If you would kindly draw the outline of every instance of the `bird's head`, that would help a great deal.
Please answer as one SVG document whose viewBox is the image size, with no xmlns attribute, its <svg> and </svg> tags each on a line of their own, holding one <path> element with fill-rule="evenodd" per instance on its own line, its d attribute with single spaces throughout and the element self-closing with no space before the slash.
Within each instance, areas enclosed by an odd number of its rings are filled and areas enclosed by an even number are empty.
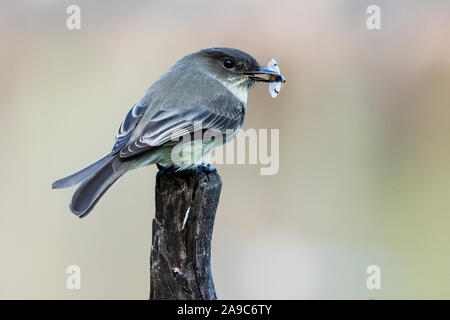
<svg viewBox="0 0 450 320">
<path fill-rule="evenodd" d="M 221 48 L 216 47 L 212 48 L 204 49 L 186 56 L 181 59 L 153 86 L 155 90 L 160 86 L 171 86 L 173 92 L 174 88 L 173 83 L 177 82 L 180 89 L 178 96 L 186 92 L 185 88 L 189 87 L 192 91 L 195 85 L 200 85 L 196 90 L 201 90 L 206 84 L 202 82 L 206 79 L 199 74 L 205 75 L 220 82 L 237 97 L 246 104 L 248 91 L 251 86 L 259 82 L 267 82 L 275 85 L 285 81 L 285 78 L 276 71 L 262 68 L 258 62 L 250 55 L 242 51 L 231 48 Z"/>
<path fill-rule="evenodd" d="M 250 55 L 240 50 L 229 48 L 208 48 L 200 51 L 194 54 L 195 59 L 198 59 L 205 66 L 212 75 L 223 82 L 227 82 L 231 85 L 246 86 L 249 88 L 257 82 L 285 82 L 284 77 L 272 70 L 262 68 L 258 62 Z"/>
</svg>

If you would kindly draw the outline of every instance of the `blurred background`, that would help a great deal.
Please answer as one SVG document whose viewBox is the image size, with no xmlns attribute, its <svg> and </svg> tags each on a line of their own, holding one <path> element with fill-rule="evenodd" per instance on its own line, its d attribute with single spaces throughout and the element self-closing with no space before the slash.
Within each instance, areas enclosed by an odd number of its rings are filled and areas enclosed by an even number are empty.
<svg viewBox="0 0 450 320">
<path fill-rule="evenodd" d="M 261 176 L 259 165 L 218 165 L 224 183 L 213 235 L 212 269 L 218 296 L 223 299 L 343 299 L 450 298 L 450 2 L 446 1 L 244 1 L 234 2 L 202 1 L 79 1 L 32 0 L 0 2 L 0 108 L 0 147 L 2 151 L 0 197 L 0 299 L 147 299 L 149 295 L 149 261 L 156 167 L 152 166 L 128 173 L 104 196 L 90 216 L 80 221 L 67 208 L 74 189 L 50 190 L 50 183 L 96 160 L 111 149 L 116 129 L 131 106 L 142 96 L 147 88 L 182 56 L 210 46 L 236 47 L 253 55 L 263 66 L 274 57 L 288 81 L 275 101 L 264 84 L 250 90 L 246 128 L 280 129 L 280 170 L 275 176 Z M 66 289 L 66 267 L 73 264 L 81 266 L 81 290 Z M 73 3 L 81 7 L 81 30 L 66 29 L 67 7 Z M 368 30 L 366 8 L 373 3 L 381 7 L 381 30 Z M 368 290 L 366 269 L 370 264 L 381 267 L 381 290 Z"/>
</svg>

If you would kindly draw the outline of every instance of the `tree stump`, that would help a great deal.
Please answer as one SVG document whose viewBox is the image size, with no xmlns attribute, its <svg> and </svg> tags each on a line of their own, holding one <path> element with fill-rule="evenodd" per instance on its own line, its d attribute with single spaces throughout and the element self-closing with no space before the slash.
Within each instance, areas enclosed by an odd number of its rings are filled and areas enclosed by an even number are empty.
<svg viewBox="0 0 450 320">
<path fill-rule="evenodd" d="M 150 264 L 150 300 L 164 299 L 175 300 L 208 300 L 217 299 L 211 272 L 210 260 L 211 256 L 211 242 L 215 216 L 222 185 L 221 176 L 216 172 L 200 166 L 196 168 L 177 172 L 173 167 L 162 168 L 157 174 L 155 192 L 156 213 L 152 226 L 152 242 Z"/>
</svg>

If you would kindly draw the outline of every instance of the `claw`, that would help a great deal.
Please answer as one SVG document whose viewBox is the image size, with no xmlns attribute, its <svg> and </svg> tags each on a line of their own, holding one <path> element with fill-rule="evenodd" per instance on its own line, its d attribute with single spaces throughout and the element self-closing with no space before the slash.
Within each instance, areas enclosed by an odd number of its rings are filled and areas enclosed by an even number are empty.
<svg viewBox="0 0 450 320">
<path fill-rule="evenodd" d="M 159 171 L 164 170 L 167 168 L 167 167 L 159 163 L 156 163 L 156 165 Z"/>
</svg>

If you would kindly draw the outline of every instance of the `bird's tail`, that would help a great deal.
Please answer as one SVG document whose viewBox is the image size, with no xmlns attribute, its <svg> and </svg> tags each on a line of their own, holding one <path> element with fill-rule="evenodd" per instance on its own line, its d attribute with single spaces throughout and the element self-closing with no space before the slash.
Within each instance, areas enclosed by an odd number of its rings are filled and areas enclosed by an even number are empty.
<svg viewBox="0 0 450 320">
<path fill-rule="evenodd" d="M 125 161 L 117 156 L 111 159 L 105 164 L 99 168 L 90 176 L 83 181 L 78 187 L 74 193 L 70 205 L 70 210 L 79 217 L 84 217 L 91 211 L 102 196 L 113 184 L 118 179 L 128 170 L 132 168 L 135 164 L 135 161 L 131 160 Z"/>
<path fill-rule="evenodd" d="M 52 185 L 52 189 L 58 189 L 70 187 L 75 185 L 79 183 L 84 180 L 91 175 L 100 168 L 113 159 L 114 155 L 108 154 L 102 158 L 94 163 L 83 169 L 70 175 L 56 181 Z"/>
</svg>

